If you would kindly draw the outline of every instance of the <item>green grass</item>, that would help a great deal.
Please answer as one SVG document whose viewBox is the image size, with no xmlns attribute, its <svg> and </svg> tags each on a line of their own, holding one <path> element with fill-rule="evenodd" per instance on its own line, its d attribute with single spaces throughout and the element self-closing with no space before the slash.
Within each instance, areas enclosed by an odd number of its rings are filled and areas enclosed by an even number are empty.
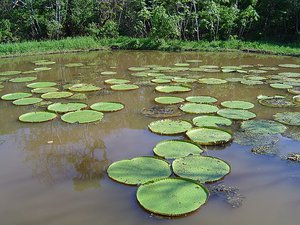
<svg viewBox="0 0 300 225">
<path fill-rule="evenodd" d="M 223 41 L 190 41 L 168 40 L 145 38 L 136 38 L 124 37 L 104 39 L 97 40 L 91 37 L 79 37 L 75 38 L 69 38 L 61 40 L 37 41 L 33 41 L 5 44 L 0 44 L 0 57 L 16 56 L 21 55 L 31 55 L 35 54 L 56 53 L 78 51 L 84 51 L 115 48 L 114 49 L 146 50 L 178 51 L 238 51 L 259 53 L 266 54 L 300 56 L 300 43 L 285 44 L 281 44 L 266 42 L 255 42 L 235 40 Z"/>
</svg>

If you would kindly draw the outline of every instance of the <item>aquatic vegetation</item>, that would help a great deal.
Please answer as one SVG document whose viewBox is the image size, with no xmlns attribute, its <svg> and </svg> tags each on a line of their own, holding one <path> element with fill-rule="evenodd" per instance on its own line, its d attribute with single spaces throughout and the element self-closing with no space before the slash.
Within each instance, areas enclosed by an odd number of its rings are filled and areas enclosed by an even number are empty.
<svg viewBox="0 0 300 225">
<path fill-rule="evenodd" d="M 104 71 L 100 73 L 102 74 L 100 75 L 114 75 L 118 73 L 114 71 Z"/>
<path fill-rule="evenodd" d="M 36 83 L 31 83 L 26 86 L 33 89 L 38 88 L 43 88 L 56 86 L 58 84 L 55 82 L 34 82 Z"/>
<path fill-rule="evenodd" d="M 38 103 L 42 101 L 44 99 L 33 97 L 26 97 L 28 98 L 24 98 L 18 99 L 12 102 L 15 105 L 22 106 L 26 105 L 30 105 Z"/>
<path fill-rule="evenodd" d="M 48 105 L 47 109 L 50 111 L 52 111 L 58 113 L 65 113 L 79 110 L 83 109 L 87 107 L 87 105 L 83 103 L 55 103 Z"/>
<path fill-rule="evenodd" d="M 252 119 L 256 117 L 256 114 L 247 110 L 237 109 L 231 109 L 227 108 L 229 109 L 222 109 L 218 111 L 217 112 L 218 115 L 229 119 L 238 120 L 247 120 Z"/>
<path fill-rule="evenodd" d="M 157 214 L 167 216 L 178 216 L 185 215 L 196 210 L 206 203 L 209 196 L 209 194 L 206 188 L 200 184 L 187 179 L 173 178 L 166 178 L 152 181 L 141 185 L 138 189 L 136 194 L 138 202 L 142 207 L 151 212 Z"/>
<path fill-rule="evenodd" d="M 287 99 L 280 97 L 271 97 L 273 98 L 269 98 L 261 99 L 258 101 L 261 105 L 269 107 L 279 108 L 292 107 L 296 107 L 297 105 L 293 102 Z"/>
<path fill-rule="evenodd" d="M 222 79 L 212 78 L 202 78 L 198 80 L 199 83 L 204 84 L 214 85 L 223 84 L 227 83 L 227 81 Z"/>
<path fill-rule="evenodd" d="M 293 86 L 286 84 L 277 83 L 273 83 L 269 85 L 273 88 L 280 89 L 289 89 L 293 88 Z"/>
<path fill-rule="evenodd" d="M 161 96 L 163 97 L 158 97 L 154 99 L 154 101 L 160 104 L 176 104 L 184 102 L 184 99 L 179 97 L 167 96 Z"/>
<path fill-rule="evenodd" d="M 135 90 L 139 88 L 140 87 L 134 84 L 115 84 L 117 85 L 113 85 L 110 87 L 112 90 L 121 91 L 126 91 Z"/>
<path fill-rule="evenodd" d="M 71 68 L 76 67 L 81 67 L 85 65 L 82 63 L 67 63 L 69 64 L 65 64 L 65 67 Z"/>
<path fill-rule="evenodd" d="M 57 91 L 55 92 L 48 92 L 41 95 L 41 98 L 46 99 L 56 99 L 67 98 L 73 95 L 73 93 L 72 92 L 62 91 L 61 92 Z"/>
<path fill-rule="evenodd" d="M 247 132 L 260 135 L 269 135 L 283 133 L 286 131 L 287 127 L 283 125 L 280 123 L 270 120 L 264 120 L 260 119 L 262 120 L 257 120 L 243 121 L 241 124 L 241 129 L 242 129 Z"/>
<path fill-rule="evenodd" d="M 149 130 L 155 133 L 162 135 L 172 135 L 179 134 L 183 133 L 192 128 L 192 126 L 189 122 L 181 120 L 177 120 L 163 119 L 165 120 L 160 120 L 152 122 L 148 125 Z"/>
<path fill-rule="evenodd" d="M 160 118 L 164 118 L 181 116 L 182 114 L 180 110 L 178 110 L 178 108 L 174 106 L 161 106 L 155 105 L 148 108 L 143 108 L 141 111 L 142 114 L 149 117 Z"/>
<path fill-rule="evenodd" d="M 113 112 L 121 110 L 125 107 L 122 103 L 116 102 L 97 102 L 99 103 L 95 103 L 90 106 L 90 108 L 96 111 L 105 112 Z"/>
<path fill-rule="evenodd" d="M 274 120 L 287 125 L 298 126 L 300 126 L 300 112 L 280 112 L 282 113 L 278 113 L 273 116 Z"/>
<path fill-rule="evenodd" d="M 185 103 L 184 105 L 180 106 L 180 110 L 182 110 L 182 111 L 187 113 L 202 114 L 206 114 L 215 113 L 220 109 L 216 106 L 208 104 L 190 103 Z"/>
<path fill-rule="evenodd" d="M 156 155 L 164 158 L 169 159 L 184 157 L 190 155 L 198 155 L 202 153 L 203 151 L 199 146 L 191 142 L 186 141 L 182 140 L 165 140 L 167 141 L 162 141 L 157 144 L 153 149 L 153 151 Z"/>
<path fill-rule="evenodd" d="M 172 93 L 187 92 L 191 91 L 191 89 L 187 87 L 181 86 L 169 85 L 167 86 L 157 86 L 155 89 L 156 91 L 164 93 Z"/>
<path fill-rule="evenodd" d="M 54 87 L 45 87 L 43 88 L 35 88 L 31 90 L 32 93 L 41 94 L 47 93 L 50 92 L 55 92 L 59 90 L 58 88 Z"/>
<path fill-rule="evenodd" d="M 19 78 L 14 78 L 9 80 L 10 82 L 17 83 L 25 82 L 29 82 L 33 81 L 37 79 L 37 77 L 17 77 Z"/>
<path fill-rule="evenodd" d="M 47 71 L 53 69 L 49 67 L 37 67 L 39 68 L 34 68 L 35 71 Z"/>
<path fill-rule="evenodd" d="M 108 79 L 104 81 L 104 83 L 109 84 L 124 84 L 132 82 L 130 80 L 115 78 L 111 78 L 113 79 Z"/>
<path fill-rule="evenodd" d="M 97 91 L 101 90 L 101 88 L 94 85 L 93 84 L 79 83 L 80 84 L 75 84 L 70 87 L 69 88 L 70 91 L 77 92 L 86 92 Z"/>
<path fill-rule="evenodd" d="M 243 109 L 245 110 L 250 109 L 254 107 L 254 104 L 250 103 L 252 102 L 240 101 L 223 101 L 225 102 L 221 102 L 221 104 L 223 107 L 235 109 Z"/>
<path fill-rule="evenodd" d="M 69 112 L 61 116 L 61 119 L 65 122 L 73 124 L 76 123 L 82 124 L 84 123 L 88 123 L 97 122 L 102 120 L 104 115 L 103 113 L 92 110 L 78 110 L 80 111 L 70 112 Z"/>
<path fill-rule="evenodd" d="M 194 103 L 214 103 L 218 101 L 216 98 L 209 96 L 190 96 L 186 98 L 186 101 Z"/>
<path fill-rule="evenodd" d="M 13 76 L 18 75 L 22 73 L 21 71 L 3 71 L 5 72 L 0 72 L 0 76 Z"/>
<path fill-rule="evenodd" d="M 137 157 L 132 159 L 121 160 L 113 163 L 108 167 L 107 172 L 109 177 L 114 180 L 124 184 L 133 185 L 138 185 L 160 178 L 166 178 L 170 176 L 172 172 L 169 163 L 161 159 L 153 157 Z"/>
<path fill-rule="evenodd" d="M 2 100 L 6 100 L 10 101 L 19 99 L 24 98 L 31 97 L 32 95 L 31 93 L 21 92 L 14 92 L 16 93 L 12 93 L 6 94 L 2 96 L 1 97 Z"/>
<path fill-rule="evenodd" d="M 280 64 L 277 66 L 281 67 L 286 68 L 300 68 L 300 65 L 298 64 Z"/>
<path fill-rule="evenodd" d="M 212 127 L 225 126 L 229 126 L 233 123 L 232 122 L 230 119 L 218 116 L 202 115 L 204 116 L 200 116 L 193 118 L 193 124 L 198 127 Z"/>
<path fill-rule="evenodd" d="M 53 113 L 41 111 L 42 112 L 31 112 L 23 114 L 19 117 L 19 120 L 22 122 L 33 123 L 37 123 L 49 121 L 54 119 L 58 116 L 54 113 Z"/>
<path fill-rule="evenodd" d="M 296 162 L 300 162 L 300 154 L 298 153 L 289 153 L 286 158 L 288 160 Z"/>
<path fill-rule="evenodd" d="M 177 176 L 194 180 L 201 183 L 212 182 L 218 181 L 228 174 L 230 173 L 231 169 L 228 163 L 220 159 L 215 157 L 204 156 L 200 156 L 192 155 L 194 156 L 189 156 L 173 160 L 172 167 L 174 172 Z"/>
<path fill-rule="evenodd" d="M 231 141 L 232 139 L 232 134 L 227 131 L 215 128 L 210 128 L 203 127 L 199 128 L 195 128 L 187 131 L 186 134 L 189 139 L 196 143 L 197 143 L 201 145 L 218 145 L 225 144 Z"/>
</svg>

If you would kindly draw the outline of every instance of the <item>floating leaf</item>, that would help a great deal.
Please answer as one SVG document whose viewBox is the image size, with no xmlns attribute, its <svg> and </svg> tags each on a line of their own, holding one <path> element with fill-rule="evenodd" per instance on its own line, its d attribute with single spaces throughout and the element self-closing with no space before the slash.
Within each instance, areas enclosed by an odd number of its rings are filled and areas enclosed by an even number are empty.
<svg viewBox="0 0 300 225">
<path fill-rule="evenodd" d="M 249 132 L 256 134 L 269 135 L 283 133 L 285 132 L 287 128 L 283 125 L 274 121 L 270 120 L 252 120 L 248 121 L 244 121 L 241 123 L 241 127 L 244 131 Z"/>
<path fill-rule="evenodd" d="M 273 83 L 269 85 L 272 86 L 270 87 L 277 89 L 288 89 L 293 88 L 293 86 L 285 84 L 277 83 Z"/>
<path fill-rule="evenodd" d="M 228 163 L 218 158 L 205 156 L 199 156 L 189 156 L 182 158 L 177 159 L 173 161 L 172 165 L 174 173 L 179 177 L 191 179 L 201 183 L 212 182 L 217 181 L 221 179 L 225 176 L 230 173 L 231 169 Z"/>
<path fill-rule="evenodd" d="M 118 111 L 124 108 L 124 105 L 122 103 L 116 102 L 99 102 L 94 104 L 93 103 L 90 108 L 97 111 L 104 112 L 113 112 Z"/>
<path fill-rule="evenodd" d="M 55 99 L 66 98 L 72 96 L 73 94 L 72 92 L 62 91 L 60 92 L 49 92 L 41 95 L 42 98 L 45 99 Z"/>
<path fill-rule="evenodd" d="M 71 112 L 83 109 L 87 107 L 87 105 L 83 103 L 53 103 L 46 108 L 50 111 L 52 111 L 58 113 L 64 113 Z"/>
<path fill-rule="evenodd" d="M 0 72 L 0 76 L 12 76 L 21 74 L 21 71 L 7 71 L 3 72 Z"/>
<path fill-rule="evenodd" d="M 52 87 L 58 84 L 54 82 L 36 82 L 34 83 L 28 84 L 27 87 L 32 88 L 39 88 Z"/>
<path fill-rule="evenodd" d="M 190 96 L 185 99 L 189 102 L 196 103 L 214 103 L 218 101 L 216 98 L 209 96 Z"/>
<path fill-rule="evenodd" d="M 252 102 L 240 101 L 225 101 L 221 103 L 221 105 L 228 108 L 237 109 L 250 109 L 254 107 L 254 104 L 250 103 Z"/>
<path fill-rule="evenodd" d="M 169 83 L 172 81 L 168 79 L 156 78 L 157 79 L 152 79 L 151 82 L 160 84 Z"/>
<path fill-rule="evenodd" d="M 180 110 L 182 110 L 182 111 L 187 113 L 204 114 L 214 113 L 217 112 L 219 110 L 217 106 L 206 104 L 191 103 L 187 103 L 181 106 L 180 105 Z"/>
<path fill-rule="evenodd" d="M 300 68 L 300 65 L 298 64 L 280 64 L 277 66 L 281 67 L 286 68 Z"/>
<path fill-rule="evenodd" d="M 131 71 L 135 71 L 135 72 L 148 70 L 151 68 L 145 67 L 129 67 L 128 70 Z"/>
<path fill-rule="evenodd" d="M 203 151 L 199 146 L 193 143 L 181 140 L 168 140 L 166 141 L 162 141 L 160 142 L 154 147 L 153 152 L 157 155 L 164 158 L 169 159 L 183 157 L 190 155 L 190 154 L 194 155 L 201 154 Z"/>
<path fill-rule="evenodd" d="M 80 67 L 85 65 L 81 63 L 67 63 L 69 64 L 65 64 L 65 67 L 71 68 L 76 67 Z"/>
<path fill-rule="evenodd" d="M 167 216 L 180 216 L 194 211 L 201 207 L 207 201 L 209 194 L 205 187 L 197 183 L 190 180 L 177 178 L 167 178 L 149 182 L 140 186 L 137 191 L 136 195 L 139 203 L 142 207 L 151 212 L 157 214 Z"/>
<path fill-rule="evenodd" d="M 12 102 L 15 105 L 22 106 L 26 105 L 30 105 L 38 103 L 42 101 L 42 99 L 41 98 L 29 97 L 28 98 L 24 98 L 18 99 Z"/>
<path fill-rule="evenodd" d="M 187 136 L 193 141 L 201 145 L 215 145 L 224 144 L 232 140 L 232 137 L 230 133 L 226 131 L 214 128 L 193 128 L 195 129 L 188 130 L 186 133 Z"/>
<path fill-rule="evenodd" d="M 148 127 L 150 130 L 151 131 L 158 134 L 171 135 L 183 133 L 192 128 L 192 126 L 189 122 L 181 120 L 177 120 L 163 119 L 165 120 L 160 120 L 152 122 L 148 125 Z"/>
<path fill-rule="evenodd" d="M 155 101 L 156 102 L 162 104 L 177 104 L 185 101 L 183 100 L 185 99 L 178 97 L 168 96 L 164 96 L 162 97 L 158 97 L 154 99 Z"/>
<path fill-rule="evenodd" d="M 112 78 L 114 79 L 108 79 L 104 81 L 106 84 L 123 84 L 130 83 L 130 81 L 125 79 L 118 79 Z"/>
<path fill-rule="evenodd" d="M 104 71 L 100 73 L 102 74 L 100 75 L 114 75 L 118 73 L 114 71 Z"/>
<path fill-rule="evenodd" d="M 296 126 L 300 126 L 300 112 L 280 112 L 282 113 L 278 113 L 273 116 L 275 121 L 277 121 L 284 124 Z"/>
<path fill-rule="evenodd" d="M 115 85 L 112 85 L 111 88 L 113 90 L 121 91 L 125 91 L 134 90 L 139 88 L 139 86 L 132 84 L 119 84 Z"/>
<path fill-rule="evenodd" d="M 33 81 L 37 79 L 37 77 L 21 77 L 17 78 L 14 78 L 9 80 L 10 82 L 17 83 L 25 82 L 29 82 Z"/>
<path fill-rule="evenodd" d="M 41 94 L 47 93 L 50 92 L 55 92 L 59 90 L 58 88 L 54 87 L 46 87 L 44 88 L 35 88 L 31 90 L 32 93 Z"/>
<path fill-rule="evenodd" d="M 271 97 L 273 98 L 264 99 L 260 99 L 259 102 L 262 105 L 269 107 L 282 108 L 289 107 L 293 107 L 297 106 L 291 101 L 281 97 Z"/>
<path fill-rule="evenodd" d="M 300 87 L 295 87 L 288 89 L 288 91 L 289 93 L 299 95 L 300 93 Z"/>
<path fill-rule="evenodd" d="M 222 79 L 212 78 L 202 78 L 198 80 L 199 83 L 212 85 L 216 84 L 215 85 L 219 84 L 223 84 L 227 83 L 227 81 Z"/>
<path fill-rule="evenodd" d="M 133 185 L 137 185 L 160 178 L 165 178 L 170 176 L 172 172 L 171 173 L 170 165 L 166 161 L 153 157 L 138 157 L 128 160 L 121 160 L 113 163 L 109 166 L 107 170 L 108 176 L 112 179 L 124 184 Z"/>
<path fill-rule="evenodd" d="M 202 127 L 212 127 L 225 126 L 229 126 L 233 123 L 232 122 L 230 119 L 218 116 L 211 116 L 203 115 L 205 116 L 200 116 L 196 117 L 193 119 L 193 123 L 195 126 Z"/>
<path fill-rule="evenodd" d="M 39 67 L 34 69 L 36 71 L 47 71 L 52 69 L 48 67 Z"/>
<path fill-rule="evenodd" d="M 156 91 L 164 93 L 173 93 L 186 92 L 191 91 L 191 89 L 187 87 L 179 86 L 171 85 L 168 85 L 164 86 L 157 86 L 155 89 Z"/>
<path fill-rule="evenodd" d="M 57 62 L 49 61 L 45 61 L 41 62 L 36 62 L 35 65 L 38 66 L 52 65 L 56 63 Z"/>
<path fill-rule="evenodd" d="M 68 99 L 73 100 L 86 100 L 87 99 L 87 95 L 83 93 L 77 93 L 73 95 L 68 98 Z"/>
<path fill-rule="evenodd" d="M 26 113 L 20 116 L 19 119 L 21 122 L 36 123 L 49 121 L 54 119 L 58 116 L 56 114 L 48 112 L 44 112 L 42 111 L 40 112 L 34 112 Z"/>
<path fill-rule="evenodd" d="M 12 93 L 6 94 L 2 96 L 1 97 L 2 100 L 15 100 L 23 98 L 31 97 L 32 95 L 31 93 L 19 92 L 14 92 L 16 93 Z"/>
<path fill-rule="evenodd" d="M 180 110 L 178 110 L 178 108 L 174 106 L 158 106 L 156 105 L 149 108 L 145 108 L 141 110 L 141 113 L 146 116 L 150 117 L 159 118 L 163 118 L 172 117 L 181 116 L 182 114 Z"/>
<path fill-rule="evenodd" d="M 219 115 L 226 118 L 236 120 L 247 120 L 252 119 L 256 117 L 256 114 L 253 113 L 247 110 L 233 109 L 222 109 L 217 112 L 218 116 Z"/>
<path fill-rule="evenodd" d="M 103 120 L 102 119 L 104 114 L 103 113 L 91 110 L 78 110 L 80 111 L 71 112 L 64 114 L 61 118 L 64 122 L 71 123 L 79 123 L 79 124 L 95 122 Z"/>
<path fill-rule="evenodd" d="M 76 84 L 70 87 L 69 88 L 70 91 L 79 92 L 86 92 L 97 91 L 101 90 L 101 88 L 93 85 L 92 84 L 80 83 L 81 84 Z"/>
</svg>

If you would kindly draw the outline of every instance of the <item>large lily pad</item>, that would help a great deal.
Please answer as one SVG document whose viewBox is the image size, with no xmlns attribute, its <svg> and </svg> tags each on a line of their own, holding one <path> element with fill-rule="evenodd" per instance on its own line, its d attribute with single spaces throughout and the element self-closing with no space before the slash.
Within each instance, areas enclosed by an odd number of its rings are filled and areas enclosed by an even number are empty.
<svg viewBox="0 0 300 225">
<path fill-rule="evenodd" d="M 46 108 L 50 111 L 52 111 L 58 113 L 64 113 L 71 112 L 83 109 L 87 107 L 87 105 L 83 103 L 53 103 Z"/>
<path fill-rule="evenodd" d="M 80 111 L 71 112 L 64 114 L 61 118 L 64 122 L 71 123 L 77 123 L 81 124 L 86 123 L 97 122 L 102 120 L 104 114 L 103 113 L 92 110 L 78 110 Z"/>
<path fill-rule="evenodd" d="M 297 105 L 293 102 L 287 99 L 279 97 L 271 97 L 273 98 L 261 99 L 258 101 L 261 105 L 269 107 L 279 108 L 294 107 Z"/>
<path fill-rule="evenodd" d="M 137 191 L 137 199 L 140 205 L 147 210 L 153 213 L 166 216 L 180 216 L 192 212 L 196 210 L 204 204 L 205 204 L 208 198 L 209 194 L 208 190 L 203 186 L 197 183 L 190 180 L 177 178 L 166 178 L 149 182 L 140 186 Z"/>
<path fill-rule="evenodd" d="M 26 113 L 20 116 L 19 119 L 19 120 L 23 122 L 34 123 L 44 122 L 52 120 L 56 118 L 58 116 L 54 113 L 53 113 L 41 111 L 42 112 L 34 112 Z"/>
<path fill-rule="evenodd" d="M 209 96 L 190 96 L 185 99 L 189 102 L 196 103 L 214 103 L 218 101 L 216 98 Z"/>
<path fill-rule="evenodd" d="M 202 78 L 198 80 L 199 83 L 212 85 L 223 84 L 227 83 L 227 81 L 222 79 L 214 78 Z"/>
<path fill-rule="evenodd" d="M 67 98 L 73 95 L 73 93 L 71 92 L 64 91 L 58 92 L 59 91 L 55 92 L 49 92 L 41 95 L 42 98 L 45 99 L 56 99 Z"/>
<path fill-rule="evenodd" d="M 156 91 L 164 93 L 173 93 L 186 92 L 191 91 L 191 89 L 187 87 L 179 86 L 171 85 L 168 85 L 164 86 L 157 86 L 155 89 Z"/>
<path fill-rule="evenodd" d="M 201 127 L 203 128 L 195 128 L 190 130 L 186 132 L 186 134 L 192 141 L 197 143 L 201 145 L 215 145 L 224 144 L 230 142 L 232 139 L 232 135 L 228 132 L 227 131 L 214 128 L 207 128 Z"/>
<path fill-rule="evenodd" d="M 106 84 L 123 84 L 130 83 L 130 80 L 123 79 L 111 78 L 113 79 L 108 79 L 104 81 Z"/>
<path fill-rule="evenodd" d="M 81 83 L 80 84 L 76 84 L 70 87 L 69 88 L 70 91 L 79 92 L 86 92 L 97 91 L 101 90 L 101 88 L 91 84 Z"/>
<path fill-rule="evenodd" d="M 273 116 L 275 120 L 279 122 L 284 124 L 296 126 L 300 126 L 300 112 L 280 112 L 282 113 L 278 113 Z"/>
<path fill-rule="evenodd" d="M 160 178 L 166 178 L 170 176 L 172 172 L 171 173 L 170 165 L 166 161 L 153 157 L 138 157 L 128 160 L 123 160 L 115 162 L 110 165 L 107 170 L 108 176 L 112 179 L 124 184 L 133 185 L 137 185 Z"/>
<path fill-rule="evenodd" d="M 134 90 L 139 88 L 140 87 L 134 84 L 115 84 L 117 85 L 112 85 L 111 88 L 113 90 L 121 91 L 125 91 Z"/>
<path fill-rule="evenodd" d="M 281 67 L 286 68 L 300 68 L 300 65 L 298 64 L 280 64 L 277 66 Z"/>
<path fill-rule="evenodd" d="M 17 83 L 25 82 L 29 82 L 33 81 L 37 79 L 37 77 L 17 77 L 19 78 L 14 78 L 9 80 L 10 82 Z"/>
<path fill-rule="evenodd" d="M 231 169 L 228 163 L 218 158 L 205 156 L 199 156 L 189 156 L 182 158 L 177 159 L 173 161 L 172 165 L 174 173 L 178 176 L 185 178 L 191 179 L 201 183 L 212 182 L 217 181 L 221 179 L 225 176 L 230 173 Z"/>
<path fill-rule="evenodd" d="M 272 83 L 269 85 L 273 88 L 278 89 L 288 89 L 293 88 L 293 86 L 286 84 L 276 83 Z"/>
<path fill-rule="evenodd" d="M 198 155 L 204 151 L 197 145 L 193 143 L 187 141 L 179 140 L 168 140 L 166 141 L 162 141 L 160 142 L 154 147 L 153 152 L 157 155 L 164 158 L 168 159 L 184 157 L 190 155 L 190 154 L 194 155 Z"/>
<path fill-rule="evenodd" d="M 35 88 L 31 90 L 32 93 L 41 94 L 47 93 L 50 92 L 55 92 L 59 90 L 58 88 L 54 87 L 46 87 L 44 88 Z"/>
<path fill-rule="evenodd" d="M 227 108 L 238 109 L 250 109 L 254 107 L 254 104 L 250 103 L 252 102 L 240 101 L 225 101 L 221 103 L 221 105 Z"/>
<path fill-rule="evenodd" d="M 218 116 L 219 115 L 226 118 L 236 120 L 247 120 L 252 119 L 256 117 L 256 114 L 247 110 L 235 109 L 222 109 L 217 112 Z"/>
<path fill-rule="evenodd" d="M 121 110 L 125 107 L 124 106 L 122 103 L 116 102 L 99 102 L 97 103 L 96 103 L 90 106 L 91 109 L 102 112 L 113 112 Z"/>
<path fill-rule="evenodd" d="M 35 71 L 47 71 L 52 69 L 49 67 L 37 67 L 39 68 L 34 68 Z"/>
<path fill-rule="evenodd" d="M 65 67 L 71 68 L 76 67 L 80 67 L 85 65 L 81 63 L 67 63 L 69 64 L 65 64 Z"/>
<path fill-rule="evenodd" d="M 22 106 L 26 105 L 30 105 L 38 103 L 42 101 L 44 99 L 32 97 L 27 97 L 29 98 L 24 98 L 18 99 L 14 101 L 13 102 L 14 105 Z"/>
<path fill-rule="evenodd" d="M 232 122 L 230 119 L 218 116 L 214 116 L 204 115 L 203 116 L 199 116 L 194 118 L 193 120 L 193 124 L 198 127 L 212 127 L 225 126 L 229 126 L 233 123 Z"/>
<path fill-rule="evenodd" d="M 163 97 L 158 97 L 154 99 L 155 101 L 156 102 L 162 104 L 177 104 L 185 101 L 184 100 L 184 99 L 179 97 L 167 96 L 161 96 Z"/>
<path fill-rule="evenodd" d="M 219 109 L 218 107 L 213 105 L 207 104 L 189 103 L 183 104 L 185 105 L 180 106 L 180 110 L 182 110 L 184 112 L 188 113 L 203 114 L 216 113 Z"/>
<path fill-rule="evenodd" d="M 36 82 L 34 83 L 28 84 L 27 87 L 35 89 L 33 88 L 41 88 L 52 87 L 56 85 L 58 85 L 54 82 Z"/>
<path fill-rule="evenodd" d="M 12 76 L 21 74 L 21 71 L 3 71 L 5 72 L 0 72 L 0 76 Z"/>
<path fill-rule="evenodd" d="M 7 100 L 12 101 L 10 100 L 15 100 L 23 98 L 31 97 L 32 95 L 31 93 L 21 92 L 14 92 L 16 93 L 12 93 L 6 94 L 2 96 L 1 97 L 2 100 Z"/>
<path fill-rule="evenodd" d="M 244 121 L 241 123 L 241 127 L 244 131 L 249 132 L 260 135 L 269 135 L 283 133 L 286 131 L 287 127 L 277 122 L 270 120 L 251 120 L 249 121 Z"/>
<path fill-rule="evenodd" d="M 148 125 L 148 127 L 150 130 L 151 131 L 158 134 L 167 135 L 171 135 L 183 133 L 192 128 L 192 126 L 189 122 L 181 120 L 177 120 L 163 119 L 165 120 L 160 120 L 152 122 Z"/>
</svg>

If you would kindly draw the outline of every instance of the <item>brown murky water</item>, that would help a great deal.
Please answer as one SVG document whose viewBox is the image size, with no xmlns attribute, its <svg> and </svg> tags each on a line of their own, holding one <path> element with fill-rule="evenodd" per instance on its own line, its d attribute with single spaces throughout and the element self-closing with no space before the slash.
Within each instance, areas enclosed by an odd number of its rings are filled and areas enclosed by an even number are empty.
<svg viewBox="0 0 300 225">
<path fill-rule="evenodd" d="M 300 199 L 300 164 L 288 162 L 277 156 L 252 154 L 249 146 L 243 146 L 233 143 L 223 148 L 209 148 L 207 154 L 219 157 L 229 162 L 233 171 L 220 183 L 229 186 L 237 187 L 241 195 L 245 197 L 240 208 L 232 208 L 223 198 L 212 195 L 207 204 L 197 211 L 183 218 L 173 219 L 157 217 L 143 210 L 138 204 L 135 198 L 136 187 L 122 185 L 109 179 L 105 171 L 110 163 L 121 159 L 147 155 L 153 155 L 152 150 L 156 143 L 163 139 L 182 138 L 184 136 L 160 136 L 149 132 L 146 125 L 157 119 L 143 116 L 139 110 L 154 105 L 153 98 L 164 95 L 154 91 L 154 86 L 144 86 L 136 90 L 123 92 L 111 91 L 89 93 L 87 103 L 91 104 L 100 101 L 118 101 L 125 104 L 125 109 L 119 112 L 105 114 L 104 120 L 98 124 L 70 125 L 56 119 L 50 122 L 38 124 L 26 124 L 18 122 L 17 118 L 23 113 L 36 110 L 33 106 L 15 106 L 10 102 L 0 101 L 0 183 L 0 225 L 70 224 L 75 225 L 90 224 L 112 225 L 165 224 L 213 225 L 217 224 L 244 225 L 262 224 L 267 225 L 299 225 Z M 37 73 L 38 81 L 55 81 L 61 85 L 76 80 L 96 84 L 102 87 L 110 87 L 102 82 L 110 77 L 127 78 L 134 82 L 142 79 L 129 76 L 128 67 L 155 64 L 167 66 L 190 59 L 202 59 L 201 65 L 207 64 L 220 66 L 249 64 L 254 65 L 276 66 L 282 63 L 300 63 L 298 58 L 254 55 L 237 53 L 171 53 L 152 51 L 115 51 L 27 57 L 0 60 L 0 71 L 13 70 L 27 71 L 34 68 L 32 61 L 40 59 L 49 59 L 57 62 L 50 71 Z M 268 95 L 287 94 L 285 90 L 272 89 L 267 85 L 248 86 L 235 83 L 229 83 L 224 85 L 203 85 L 195 84 L 191 92 L 177 95 L 183 97 L 194 95 L 210 95 L 218 98 L 219 102 L 226 100 L 245 100 L 256 104 L 252 111 L 258 114 L 258 118 L 271 119 L 274 113 L 286 110 L 263 107 L 257 103 L 256 96 L 260 94 Z M 292 152 L 299 152 L 300 142 L 281 136 L 279 146 L 281 154 Z M 1 94 L 17 91 L 28 91 L 24 83 L 16 84 L 7 82 Z M 63 65 L 71 62 L 81 62 L 85 64 L 95 62 L 99 65 L 89 68 L 67 68 Z M 231 74 L 202 73 L 198 72 L 193 74 L 203 74 L 208 77 L 226 78 Z M 117 75 L 107 76 L 100 75 L 100 71 L 117 71 Z M 292 71 L 299 72 L 299 69 L 282 69 L 267 74 L 275 74 L 282 71 Z M 192 119 L 193 115 L 185 115 L 181 118 Z"/>
</svg>

